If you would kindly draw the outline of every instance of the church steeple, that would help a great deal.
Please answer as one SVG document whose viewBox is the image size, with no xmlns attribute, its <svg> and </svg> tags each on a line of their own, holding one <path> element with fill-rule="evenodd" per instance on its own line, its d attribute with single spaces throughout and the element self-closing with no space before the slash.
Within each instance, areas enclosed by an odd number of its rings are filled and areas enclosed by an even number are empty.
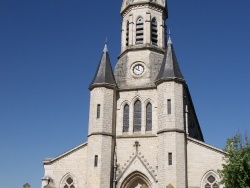
<svg viewBox="0 0 250 188">
<path fill-rule="evenodd" d="M 121 49 L 121 52 L 118 58 L 118 62 L 116 65 L 114 73 L 116 82 L 119 89 L 151 88 L 156 87 L 155 82 L 160 69 L 166 48 L 166 24 L 165 22 L 168 16 L 166 5 L 167 0 L 123 0 L 122 8 L 121 12 L 122 18 Z"/>
<path fill-rule="evenodd" d="M 165 81 L 172 81 L 174 80 L 183 82 L 184 81 L 185 81 L 180 69 L 178 63 L 174 50 L 171 38 L 169 35 L 167 46 L 167 49 L 165 53 L 161 67 L 158 75 L 156 79 L 156 84 L 158 84 Z"/>
<path fill-rule="evenodd" d="M 116 86 L 116 84 L 112 69 L 111 63 L 109 55 L 107 46 L 107 42 L 106 41 L 103 51 L 102 56 L 100 61 L 96 72 L 94 78 L 89 87 L 90 91 L 91 90 L 95 87 L 106 87 L 115 88 Z"/>
</svg>

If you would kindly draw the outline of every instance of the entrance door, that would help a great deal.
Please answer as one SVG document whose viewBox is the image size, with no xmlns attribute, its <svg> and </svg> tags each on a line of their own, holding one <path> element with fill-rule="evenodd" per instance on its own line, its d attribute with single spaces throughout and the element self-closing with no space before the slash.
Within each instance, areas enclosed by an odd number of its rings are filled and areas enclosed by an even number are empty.
<svg viewBox="0 0 250 188">
<path fill-rule="evenodd" d="M 135 172 L 131 174 L 125 179 L 120 188 L 151 188 L 151 184 L 147 177 L 143 174 L 139 172 Z"/>
</svg>

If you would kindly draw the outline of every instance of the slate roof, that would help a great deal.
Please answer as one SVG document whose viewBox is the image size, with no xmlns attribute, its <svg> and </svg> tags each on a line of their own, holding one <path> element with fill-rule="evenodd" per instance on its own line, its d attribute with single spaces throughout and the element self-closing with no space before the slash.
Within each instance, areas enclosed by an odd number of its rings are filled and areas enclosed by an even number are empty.
<svg viewBox="0 0 250 188">
<path fill-rule="evenodd" d="M 174 50 L 172 42 L 170 37 L 169 37 L 167 45 L 167 49 L 165 53 L 161 67 L 158 75 L 156 79 L 156 84 L 159 83 L 166 81 L 170 81 L 174 80 L 178 81 L 185 82 L 185 80 L 183 76 L 179 67 L 178 63 Z"/>
<path fill-rule="evenodd" d="M 111 63 L 108 51 L 107 44 L 105 44 L 101 59 L 100 61 L 96 72 L 94 78 L 89 87 L 90 90 L 94 88 L 95 87 L 104 87 L 115 88 L 116 86 L 116 84 L 112 69 Z"/>
</svg>

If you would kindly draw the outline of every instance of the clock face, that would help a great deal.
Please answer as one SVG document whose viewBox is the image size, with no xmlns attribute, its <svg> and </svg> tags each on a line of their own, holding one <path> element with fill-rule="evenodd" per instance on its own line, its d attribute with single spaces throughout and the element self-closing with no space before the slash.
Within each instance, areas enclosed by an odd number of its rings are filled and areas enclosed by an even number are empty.
<svg viewBox="0 0 250 188">
<path fill-rule="evenodd" d="M 136 64 L 133 68 L 133 73 L 136 75 L 140 75 L 144 72 L 144 68 L 143 65 L 139 64 Z"/>
</svg>

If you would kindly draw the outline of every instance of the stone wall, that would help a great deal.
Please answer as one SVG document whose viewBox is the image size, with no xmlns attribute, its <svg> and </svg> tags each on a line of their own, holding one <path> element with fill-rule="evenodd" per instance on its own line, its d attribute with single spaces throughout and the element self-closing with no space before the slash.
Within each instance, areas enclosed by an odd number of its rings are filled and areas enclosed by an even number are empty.
<svg viewBox="0 0 250 188">
<path fill-rule="evenodd" d="M 56 188 L 63 188 L 63 186 L 65 182 L 68 177 L 72 177 L 73 178 L 75 187 L 80 188 L 86 188 L 86 181 L 87 151 L 87 144 L 83 144 L 65 153 L 58 157 L 51 160 L 44 161 L 44 171 L 45 169 L 44 179 L 49 179 L 50 179 L 50 183 L 51 187 Z M 42 188 L 47 185 L 47 181 L 45 180 L 42 183 Z"/>
</svg>

